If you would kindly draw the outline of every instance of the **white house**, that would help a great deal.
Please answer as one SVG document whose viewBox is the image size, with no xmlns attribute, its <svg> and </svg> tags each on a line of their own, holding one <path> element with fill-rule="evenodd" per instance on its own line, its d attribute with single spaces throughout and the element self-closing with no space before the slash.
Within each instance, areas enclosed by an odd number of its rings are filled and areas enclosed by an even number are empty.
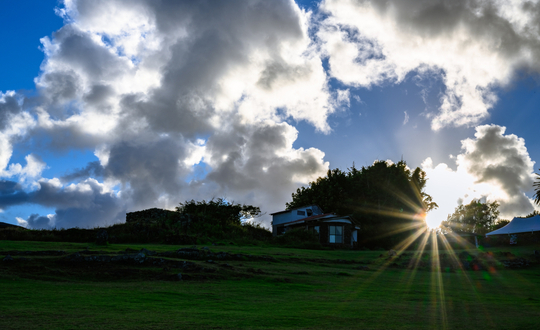
<svg viewBox="0 0 540 330">
<path fill-rule="evenodd" d="M 316 205 L 310 205 L 303 207 L 272 213 L 272 228 L 274 236 L 280 235 L 292 228 L 301 228 L 318 233 L 320 244 L 330 246 L 347 246 L 351 247 L 356 245 L 358 240 L 358 231 L 360 228 L 359 224 L 350 216 L 340 216 L 333 213 L 324 213 L 321 208 Z"/>
</svg>

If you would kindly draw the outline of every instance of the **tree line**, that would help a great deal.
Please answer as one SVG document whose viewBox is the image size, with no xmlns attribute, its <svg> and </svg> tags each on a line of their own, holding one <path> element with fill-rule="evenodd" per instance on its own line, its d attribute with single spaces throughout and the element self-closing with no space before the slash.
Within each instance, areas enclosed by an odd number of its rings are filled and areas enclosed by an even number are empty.
<svg viewBox="0 0 540 330">
<path fill-rule="evenodd" d="M 326 176 L 309 183 L 308 187 L 301 187 L 292 194 L 292 201 L 286 204 L 287 209 L 316 204 L 326 212 L 331 212 L 343 215 L 350 215 L 360 221 L 361 225 L 359 242 L 361 246 L 374 247 L 388 247 L 393 246 L 407 237 L 413 232 L 419 230 L 425 230 L 425 213 L 437 207 L 431 196 L 424 191 L 427 180 L 425 172 L 419 168 L 411 170 L 404 160 L 394 163 L 383 161 L 376 161 L 371 166 L 363 167 L 359 169 L 354 166 L 346 171 L 338 169 L 329 170 Z"/>
</svg>

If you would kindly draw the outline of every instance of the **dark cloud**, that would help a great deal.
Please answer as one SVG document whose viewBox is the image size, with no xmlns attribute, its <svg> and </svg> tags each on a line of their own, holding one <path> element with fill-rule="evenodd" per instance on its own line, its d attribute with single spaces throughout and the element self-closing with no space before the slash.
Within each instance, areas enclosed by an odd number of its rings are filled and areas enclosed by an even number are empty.
<svg viewBox="0 0 540 330">
<path fill-rule="evenodd" d="M 55 213 L 55 228 L 66 228 L 75 227 L 88 228 L 109 226 L 115 223 L 120 223 L 125 221 L 126 213 L 126 205 L 121 199 L 117 198 L 110 194 L 103 194 L 100 193 L 92 195 L 92 199 L 80 207 L 64 208 L 57 209 Z"/>
<path fill-rule="evenodd" d="M 60 178 L 61 181 L 67 183 L 74 181 L 79 181 L 85 179 L 89 177 L 98 178 L 102 178 L 104 174 L 104 170 L 99 161 L 95 161 L 87 164 L 87 166 L 83 168 L 72 171 L 65 175 Z"/>
<path fill-rule="evenodd" d="M 25 220 L 27 224 L 27 228 L 36 229 L 50 229 L 53 227 L 53 223 L 49 217 L 45 216 L 39 216 L 39 214 L 32 214 Z"/>
<path fill-rule="evenodd" d="M 123 198 L 129 197 L 132 203 L 138 207 L 149 206 L 154 203 L 163 195 L 178 196 L 184 183 L 182 178 L 189 172 L 179 160 L 186 157 L 184 148 L 180 139 L 165 138 L 143 144 L 139 143 L 122 142 L 113 146 L 110 150 L 109 160 L 104 170 L 107 176 L 130 185 L 123 188 Z"/>
<path fill-rule="evenodd" d="M 20 184 L 16 182 L 12 181 L 6 181 L 2 180 L 4 181 L 0 181 L 0 209 L 4 209 L 13 206 L 23 204 L 28 202 L 29 198 L 28 193 L 24 192 Z"/>
<path fill-rule="evenodd" d="M 4 130 L 9 123 L 12 117 L 17 114 L 22 110 L 17 99 L 16 94 L 4 94 L 0 93 L 0 130 Z"/>
<path fill-rule="evenodd" d="M 97 44 L 87 32 L 80 31 L 73 25 L 66 25 L 53 35 L 56 42 L 59 46 L 56 56 L 62 59 L 63 64 L 83 73 L 85 76 L 93 81 L 97 81 L 114 78 L 115 76 L 120 74 L 127 69 L 127 65 L 126 61 L 119 58 L 101 45 Z"/>
<path fill-rule="evenodd" d="M 70 101 L 76 97 L 82 88 L 80 78 L 75 71 L 71 70 L 66 71 L 56 71 L 47 73 L 41 76 L 39 84 L 42 92 L 44 92 L 52 104 L 56 104 L 61 102 Z"/>
<path fill-rule="evenodd" d="M 10 181 L 0 181 L 0 208 L 8 208 L 12 206 L 23 204 L 36 204 L 56 208 L 55 214 L 50 216 L 40 216 L 34 213 L 26 220 L 28 228 L 41 229 L 54 227 L 58 228 L 103 226 L 124 221 L 126 209 L 125 202 L 113 193 L 104 191 L 104 187 L 94 180 L 87 180 L 81 183 L 67 187 L 63 187 L 56 183 L 43 181 L 39 182 L 40 188 L 30 193 L 25 192 L 18 183 Z"/>
<path fill-rule="evenodd" d="M 293 81 L 297 79 L 301 79 L 306 76 L 310 76 L 311 72 L 310 68 L 302 66 L 294 66 L 288 64 L 284 61 L 280 59 L 268 63 L 265 69 L 262 71 L 261 76 L 256 85 L 268 90 L 272 90 L 274 85 L 280 80 Z"/>
<path fill-rule="evenodd" d="M 208 120 L 214 114 L 212 105 L 207 101 L 197 96 L 196 93 L 184 95 L 167 95 L 170 91 L 161 91 L 156 91 L 155 97 L 150 100 L 140 100 L 137 95 L 126 95 L 122 101 L 123 117 L 120 124 L 123 129 L 133 132 L 139 130 L 141 121 L 145 120 L 143 124 L 148 125 L 151 131 L 174 133 L 181 132 L 184 137 L 192 138 L 199 134 L 207 134 L 211 132 L 212 128 Z"/>
<path fill-rule="evenodd" d="M 87 104 L 99 106 L 104 104 L 109 98 L 115 94 L 114 89 L 110 86 L 101 84 L 97 84 L 92 86 L 89 93 L 84 96 L 84 100 Z"/>
</svg>

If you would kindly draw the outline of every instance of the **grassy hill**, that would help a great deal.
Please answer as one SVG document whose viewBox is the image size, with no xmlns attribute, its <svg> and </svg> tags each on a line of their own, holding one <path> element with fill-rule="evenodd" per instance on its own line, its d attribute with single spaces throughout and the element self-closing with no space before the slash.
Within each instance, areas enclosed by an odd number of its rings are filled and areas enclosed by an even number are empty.
<svg viewBox="0 0 540 330">
<path fill-rule="evenodd" d="M 371 251 L 289 249 L 272 246 L 207 246 L 143 244 L 112 244 L 104 246 L 82 243 L 0 241 L 0 329 L 169 329 L 173 328 L 200 329 L 461 329 L 531 329 L 538 326 L 540 318 L 540 288 L 537 284 L 540 272 L 534 252 L 537 246 L 496 248 L 492 250 L 426 251 L 407 251 L 403 252 Z"/>
</svg>

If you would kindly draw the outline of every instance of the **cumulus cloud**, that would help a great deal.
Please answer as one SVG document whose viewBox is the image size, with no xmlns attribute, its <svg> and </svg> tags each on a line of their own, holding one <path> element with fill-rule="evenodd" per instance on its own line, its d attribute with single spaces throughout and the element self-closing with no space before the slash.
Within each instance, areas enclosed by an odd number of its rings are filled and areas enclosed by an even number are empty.
<svg viewBox="0 0 540 330">
<path fill-rule="evenodd" d="M 78 226 L 83 228 L 109 225 L 124 221 L 126 209 L 125 202 L 105 184 L 100 183 L 94 179 L 90 178 L 75 184 L 64 185 L 57 179 L 41 179 L 38 183 L 38 188 L 28 192 L 18 183 L 11 181 L 0 181 L 0 208 L 4 209 L 12 206 L 26 204 L 34 204 L 56 208 L 56 214 L 46 216 L 32 215 L 27 219 L 17 218 L 18 222 L 30 228 L 44 228 L 51 227 L 66 228 Z"/>
<path fill-rule="evenodd" d="M 13 116 L 21 112 L 20 100 L 18 100 L 15 92 L 11 91 L 5 93 L 0 92 L 0 129 L 2 130 L 6 127 Z"/>
<path fill-rule="evenodd" d="M 321 49 L 328 58 L 331 75 L 348 85 L 367 88 L 385 83 L 401 83 L 411 73 L 421 76 L 438 75 L 447 89 L 441 93 L 439 112 L 429 114 L 432 121 L 432 128 L 436 130 L 446 126 L 472 126 L 484 119 L 497 100 L 494 87 L 509 85 L 517 70 L 523 69 L 540 70 L 537 59 L 540 54 L 540 27 L 538 19 L 540 4 L 536 1 L 492 1 L 470 0 L 456 1 L 436 0 L 395 0 L 381 1 L 325 0 L 319 6 L 326 16 L 320 24 L 317 35 Z"/>
<path fill-rule="evenodd" d="M 46 216 L 33 215 L 20 221 L 30 227 L 90 227 L 123 221 L 126 212 L 151 207 L 172 207 L 187 199 L 206 199 L 223 196 L 237 202 L 259 205 L 267 212 L 281 209 L 294 189 L 325 173 L 329 165 L 320 149 L 293 148 L 298 131 L 284 120 L 307 121 L 319 132 L 328 133 L 327 117 L 338 109 L 350 105 L 348 90 L 331 91 L 322 61 L 308 34 L 312 13 L 303 11 L 292 1 L 233 1 L 221 2 L 199 1 L 104 1 L 66 0 L 58 13 L 67 22 L 63 28 L 41 40 L 46 57 L 36 81 L 38 96 L 25 98 L 23 109 L 13 93 L 0 98 L 2 134 L 12 134 L 51 150 L 94 149 L 98 160 L 56 178 L 42 178 L 41 173 L 47 165 L 39 160 L 39 152 L 27 157 L 27 165 L 9 164 L 13 146 L 18 142 L 8 138 L 5 146 L 0 146 L 0 166 L 6 179 L 0 187 L 0 208 L 29 203 L 57 208 L 55 214 Z M 19 131 L 13 129 L 16 115 L 21 122 Z M 201 168 L 205 169 L 202 175 L 193 176 Z"/>
<path fill-rule="evenodd" d="M 467 203 L 474 199 L 481 199 L 500 202 L 501 218 L 511 219 L 516 216 L 523 216 L 533 211 L 535 207 L 531 199 L 525 193 L 531 190 L 534 178 L 533 171 L 534 161 L 531 160 L 523 139 L 513 134 L 504 135 L 506 128 L 498 125 L 484 125 L 476 128 L 475 139 L 469 138 L 462 141 L 462 153 L 456 157 L 457 169 L 453 170 L 443 163 L 435 166 L 430 158 L 426 159 L 422 165 L 429 179 L 426 188 L 440 206 L 440 210 L 434 211 L 432 217 L 438 217 L 438 221 L 445 220 L 447 215 L 453 212 L 458 203 Z"/>
<path fill-rule="evenodd" d="M 26 134 L 29 129 L 35 126 L 35 121 L 29 113 L 23 111 L 21 105 L 24 101 L 24 99 L 21 95 L 17 95 L 14 91 L 9 91 L 5 93 L 0 92 L 0 176 L 8 165 L 13 151 L 13 147 L 12 142 L 17 139 Z"/>
<path fill-rule="evenodd" d="M 366 104 L 349 90 L 404 81 L 409 74 L 439 76 L 444 84 L 438 112 L 429 114 L 433 129 L 454 125 L 475 125 L 485 118 L 496 100 L 494 87 L 508 85 L 519 68 L 538 70 L 539 31 L 537 2 L 474 1 L 375 1 L 325 0 L 319 5 L 321 15 L 301 10 L 292 0 L 240 1 L 65 0 L 58 12 L 66 25 L 42 41 L 45 57 L 36 81 L 37 95 L 23 95 L 12 92 L 0 94 L 0 184 L 0 209 L 23 204 L 37 204 L 56 209 L 56 214 L 19 219 L 29 226 L 96 226 L 123 221 L 125 212 L 151 207 L 172 208 L 184 200 L 223 197 L 233 201 L 261 206 L 268 213 L 281 209 L 295 188 L 325 174 L 329 166 L 321 150 L 294 148 L 298 132 L 291 122 L 305 121 L 322 134 L 331 132 L 327 117 L 351 106 L 351 95 L 359 104 Z M 501 188 L 502 210 L 508 214 L 528 205 L 524 192 L 532 164 L 522 141 L 494 127 L 480 126 L 475 139 L 464 141 L 462 154 L 456 158 L 459 173 L 467 176 L 468 196 L 476 196 L 481 186 Z M 39 157 L 42 149 L 54 153 L 93 149 L 97 159 L 56 177 L 42 177 L 49 165 Z M 20 144 L 35 146 L 23 165 L 12 162 L 13 149 Z M 429 167 L 425 168 L 451 176 L 455 171 L 441 165 Z M 405 112 L 404 125 L 409 121 L 409 113 Z M 340 83 L 330 83 L 332 77 Z"/>
<path fill-rule="evenodd" d="M 476 178 L 476 183 L 484 183 L 498 188 L 489 196 L 492 200 L 501 199 L 501 214 L 515 214 L 523 215 L 533 211 L 533 204 L 524 192 L 529 191 L 533 183 L 533 170 L 534 163 L 529 156 L 524 140 L 512 134 L 504 135 L 506 127 L 494 125 L 485 125 L 476 127 L 475 140 L 469 139 L 462 141 L 462 146 L 466 153 L 457 156 L 457 164 L 464 167 L 466 171 Z"/>
<path fill-rule="evenodd" d="M 25 227 L 35 229 L 49 229 L 54 228 L 55 219 L 54 215 L 41 216 L 38 214 L 31 214 L 27 219 L 23 219 L 19 217 L 16 218 L 19 225 Z"/>
<path fill-rule="evenodd" d="M 19 177 L 19 182 L 29 187 L 34 187 L 37 185 L 37 181 L 41 176 L 43 170 L 45 169 L 46 165 L 40 158 L 32 154 L 25 156 L 26 163 L 25 167 L 18 163 L 10 165 L 7 170 L 3 171 L 2 176 L 7 177 Z"/>
</svg>

